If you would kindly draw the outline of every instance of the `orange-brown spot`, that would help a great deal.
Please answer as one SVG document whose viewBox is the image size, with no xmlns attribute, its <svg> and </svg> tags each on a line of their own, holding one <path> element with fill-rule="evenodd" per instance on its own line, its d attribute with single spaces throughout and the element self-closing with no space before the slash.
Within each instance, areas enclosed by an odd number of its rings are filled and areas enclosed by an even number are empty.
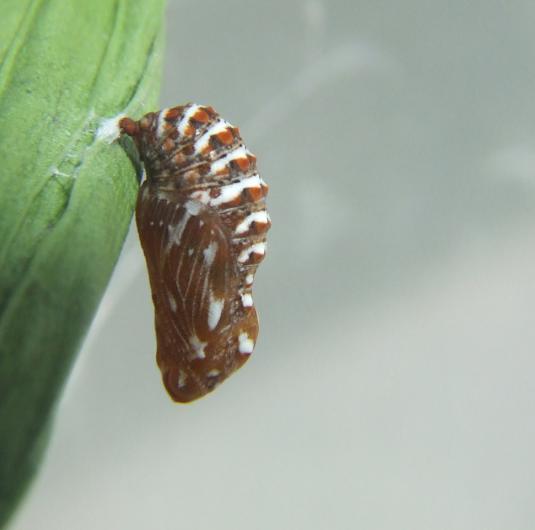
<svg viewBox="0 0 535 530">
<path fill-rule="evenodd" d="M 221 144 L 226 145 L 231 145 L 233 142 L 234 138 L 231 130 L 229 129 L 225 129 L 225 130 L 218 133 L 216 134 L 217 138 Z"/>
<path fill-rule="evenodd" d="M 164 133 L 170 133 L 168 132 L 172 129 L 176 130 L 170 122 L 165 121 L 162 128 L 163 128 Z"/>
<path fill-rule="evenodd" d="M 202 123 L 206 123 L 208 122 L 210 118 L 208 114 L 205 110 L 201 109 L 200 109 L 194 114 L 193 119 L 196 121 Z"/>
<path fill-rule="evenodd" d="M 192 123 L 188 123 L 184 130 L 184 135 L 187 136 L 192 136 L 194 135 L 196 130 L 191 124 Z"/>
<path fill-rule="evenodd" d="M 175 121 L 183 112 L 183 107 L 178 106 L 180 107 L 175 107 L 168 110 L 165 115 L 165 119 L 168 121 Z"/>
<path fill-rule="evenodd" d="M 249 159 L 247 158 L 238 158 L 233 161 L 238 167 L 241 171 L 245 172 L 249 169 L 250 165 Z"/>
<path fill-rule="evenodd" d="M 244 189 L 244 191 L 247 195 L 247 196 L 251 201 L 256 202 L 262 199 L 265 195 L 264 190 L 260 187 L 250 187 L 252 188 L 248 188 Z"/>
</svg>

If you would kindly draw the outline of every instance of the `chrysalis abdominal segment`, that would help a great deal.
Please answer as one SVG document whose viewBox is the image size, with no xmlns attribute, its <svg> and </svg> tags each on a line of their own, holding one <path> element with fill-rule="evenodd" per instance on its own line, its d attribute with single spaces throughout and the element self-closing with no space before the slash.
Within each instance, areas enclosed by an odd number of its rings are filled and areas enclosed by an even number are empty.
<svg viewBox="0 0 535 530">
<path fill-rule="evenodd" d="M 119 124 L 122 132 L 132 137 L 136 145 L 147 176 L 139 191 L 136 209 L 136 220 L 140 239 L 146 260 L 155 310 L 155 323 L 157 343 L 157 361 L 166 388 L 174 401 L 189 402 L 205 395 L 246 362 L 253 350 L 258 334 L 258 320 L 252 297 L 252 287 L 256 270 L 264 256 L 266 235 L 271 223 L 265 208 L 265 199 L 268 188 L 256 171 L 256 157 L 244 146 L 238 129 L 222 119 L 211 107 L 191 104 L 147 114 L 138 121 L 123 117 Z"/>
</svg>

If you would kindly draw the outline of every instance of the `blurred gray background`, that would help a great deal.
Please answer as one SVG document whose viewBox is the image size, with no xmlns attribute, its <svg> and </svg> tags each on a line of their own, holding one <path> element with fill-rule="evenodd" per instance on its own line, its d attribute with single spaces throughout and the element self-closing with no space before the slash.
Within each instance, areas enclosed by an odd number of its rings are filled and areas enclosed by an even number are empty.
<svg viewBox="0 0 535 530">
<path fill-rule="evenodd" d="M 273 221 L 267 257 L 255 281 L 255 300 L 261 321 L 261 335 L 251 362 L 210 396 L 186 407 L 172 404 L 162 386 L 154 355 L 153 314 L 144 263 L 133 229 L 62 400 L 46 461 L 12 529 L 265 530 L 533 529 L 535 525 L 535 392 L 533 380 L 535 341 L 535 5 L 532 0 L 386 0 L 309 0 L 258 2 L 170 1 L 167 19 L 167 54 L 161 106 L 193 101 L 210 104 L 240 129 L 270 187 L 269 208 Z"/>
</svg>

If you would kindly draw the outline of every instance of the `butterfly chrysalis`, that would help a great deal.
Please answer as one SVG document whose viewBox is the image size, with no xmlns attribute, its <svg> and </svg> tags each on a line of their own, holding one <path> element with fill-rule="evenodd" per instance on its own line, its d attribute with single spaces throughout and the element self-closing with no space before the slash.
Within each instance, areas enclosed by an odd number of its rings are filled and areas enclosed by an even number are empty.
<svg viewBox="0 0 535 530">
<path fill-rule="evenodd" d="M 155 323 L 157 343 L 157 361 L 166 388 L 174 401 L 189 402 L 205 395 L 246 362 L 253 350 L 258 335 L 258 320 L 252 297 L 252 287 L 256 270 L 264 256 L 266 235 L 271 223 L 264 204 L 268 188 L 256 171 L 256 157 L 244 146 L 238 129 L 219 117 L 212 107 L 194 104 L 187 104 L 147 114 L 138 121 L 124 117 L 119 123 L 121 131 L 133 138 L 146 171 L 146 179 L 140 188 L 136 209 L 136 222 L 147 265 L 155 311 Z"/>
</svg>

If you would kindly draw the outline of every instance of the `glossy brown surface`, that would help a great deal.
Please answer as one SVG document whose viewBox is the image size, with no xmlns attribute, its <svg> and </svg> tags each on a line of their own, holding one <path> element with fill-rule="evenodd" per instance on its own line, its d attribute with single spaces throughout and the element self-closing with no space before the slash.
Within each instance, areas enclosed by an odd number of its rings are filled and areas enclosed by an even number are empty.
<svg viewBox="0 0 535 530">
<path fill-rule="evenodd" d="M 147 265 L 155 309 L 155 322 L 157 342 L 157 360 L 165 386 L 174 401 L 189 402 L 205 395 L 247 361 L 252 352 L 258 333 L 257 315 L 252 300 L 251 288 L 257 266 L 264 257 L 265 235 L 271 225 L 263 203 L 268 189 L 256 172 L 256 157 L 246 150 L 237 129 L 221 119 L 211 107 L 187 105 L 145 115 L 138 123 L 126 117 L 120 123 L 123 132 L 133 137 L 145 167 L 147 178 L 141 187 L 136 208 L 137 226 Z"/>
</svg>

